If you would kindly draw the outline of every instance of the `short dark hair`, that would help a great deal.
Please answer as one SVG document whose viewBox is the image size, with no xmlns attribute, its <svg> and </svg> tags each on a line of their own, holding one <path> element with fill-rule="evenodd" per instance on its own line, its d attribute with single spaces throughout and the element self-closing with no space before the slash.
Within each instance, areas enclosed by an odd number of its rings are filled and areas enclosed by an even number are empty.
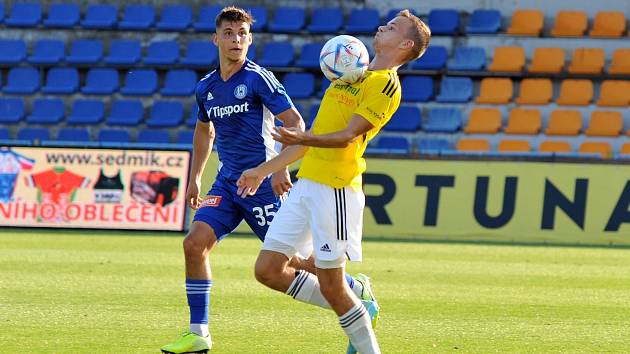
<svg viewBox="0 0 630 354">
<path fill-rule="evenodd" d="M 216 16 L 215 23 L 216 28 L 218 29 L 224 21 L 231 22 L 243 22 L 247 23 L 251 26 L 255 21 L 251 13 L 241 8 L 233 6 L 229 6 L 223 8 L 221 12 Z"/>
<path fill-rule="evenodd" d="M 414 41 L 414 46 L 411 51 L 408 57 L 404 58 L 408 61 L 412 61 L 420 57 L 426 50 L 429 44 L 431 36 L 431 32 L 428 26 L 421 20 L 407 9 L 404 9 L 396 15 L 408 18 L 413 24 L 407 34 L 408 38 Z"/>
</svg>

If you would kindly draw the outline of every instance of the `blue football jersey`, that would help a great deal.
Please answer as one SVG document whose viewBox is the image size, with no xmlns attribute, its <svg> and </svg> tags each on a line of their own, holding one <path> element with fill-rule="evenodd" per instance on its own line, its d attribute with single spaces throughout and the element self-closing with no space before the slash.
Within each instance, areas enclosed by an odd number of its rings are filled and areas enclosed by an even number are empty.
<svg viewBox="0 0 630 354">
<path fill-rule="evenodd" d="M 274 116 L 285 111 L 294 105 L 286 93 L 284 88 L 272 73 L 248 59 L 241 69 L 226 81 L 222 79 L 218 70 L 212 71 L 199 81 L 196 88 L 196 99 L 199 106 L 198 119 L 204 122 L 212 121 L 216 132 L 216 147 L 219 158 L 219 174 L 229 180 L 233 181 L 237 179 L 244 170 L 255 167 L 277 155 L 276 142 L 272 139 L 271 134 L 274 125 Z"/>
</svg>

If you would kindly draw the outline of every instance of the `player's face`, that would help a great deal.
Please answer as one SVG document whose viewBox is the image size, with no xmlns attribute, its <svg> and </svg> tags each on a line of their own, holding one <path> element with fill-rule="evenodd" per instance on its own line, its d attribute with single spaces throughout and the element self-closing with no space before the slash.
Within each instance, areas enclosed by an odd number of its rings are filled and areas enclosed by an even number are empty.
<svg viewBox="0 0 630 354">
<path fill-rule="evenodd" d="M 373 45 L 375 50 L 379 50 L 383 51 L 392 50 L 399 47 L 402 42 L 407 41 L 406 34 L 411 28 L 412 24 L 411 20 L 402 16 L 398 16 L 393 19 L 383 26 L 379 26 L 378 30 L 374 38 Z"/>
<path fill-rule="evenodd" d="M 213 41 L 219 50 L 219 55 L 224 58 L 233 61 L 244 61 L 249 47 L 252 42 L 252 36 L 250 32 L 250 25 L 245 22 L 232 22 L 224 21 L 217 29 L 215 34 L 213 36 Z"/>
</svg>

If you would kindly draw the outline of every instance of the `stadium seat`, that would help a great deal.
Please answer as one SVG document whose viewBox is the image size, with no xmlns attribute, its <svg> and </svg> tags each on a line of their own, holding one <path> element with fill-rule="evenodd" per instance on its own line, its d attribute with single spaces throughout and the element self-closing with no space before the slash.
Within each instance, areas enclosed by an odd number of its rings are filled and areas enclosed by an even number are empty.
<svg viewBox="0 0 630 354">
<path fill-rule="evenodd" d="M 299 57 L 294 64 L 298 67 L 307 68 L 319 68 L 319 57 L 321 50 L 323 46 L 321 43 L 307 43 L 302 46 Z"/>
<path fill-rule="evenodd" d="M 593 84 L 591 80 L 583 79 L 566 79 L 561 82 L 559 98 L 555 101 L 559 105 L 568 105 L 585 106 L 590 104 L 593 98 Z"/>
<path fill-rule="evenodd" d="M 391 8 L 386 15 L 384 23 L 386 23 L 395 18 L 400 11 L 405 9 L 403 8 Z M 412 9 L 407 9 L 413 14 L 417 16 L 419 15 Z"/>
<path fill-rule="evenodd" d="M 630 156 L 630 142 L 627 142 L 622 145 L 619 151 L 619 154 L 622 156 Z"/>
<path fill-rule="evenodd" d="M 377 10 L 372 8 L 355 8 L 351 10 L 346 26 L 344 28 L 347 33 L 352 34 L 372 34 L 376 32 L 378 27 L 380 24 L 380 19 L 379 14 Z"/>
<path fill-rule="evenodd" d="M 252 7 L 248 7 L 247 9 L 252 15 L 254 17 L 255 21 L 251 27 L 252 32 L 262 32 L 266 29 L 267 25 L 267 8 L 263 6 L 254 6 Z"/>
<path fill-rule="evenodd" d="M 139 100 L 116 100 L 112 102 L 110 115 L 106 119 L 106 123 L 107 125 L 136 126 L 142 122 L 144 114 L 144 108 L 142 102 Z"/>
<path fill-rule="evenodd" d="M 518 9 L 512 15 L 512 19 L 510 27 L 507 30 L 507 34 L 516 35 L 539 36 L 541 33 L 544 26 L 544 13 L 540 10 L 532 10 Z"/>
<path fill-rule="evenodd" d="M 81 39 L 73 41 L 71 46 L 70 55 L 66 59 L 67 63 L 74 64 L 85 65 L 98 64 L 102 60 L 103 54 L 103 42 L 100 40 L 85 40 Z"/>
<path fill-rule="evenodd" d="M 501 110 L 494 108 L 473 108 L 470 113 L 468 121 L 463 130 L 466 134 L 496 134 L 500 130 L 502 118 L 501 117 Z"/>
<path fill-rule="evenodd" d="M 105 142 L 115 142 L 126 143 L 130 141 L 129 131 L 125 130 L 115 129 L 101 129 L 98 134 L 98 141 Z"/>
<path fill-rule="evenodd" d="M 417 145 L 418 152 L 422 153 L 426 153 L 433 154 L 451 150 L 449 143 L 446 139 L 434 138 L 428 139 L 424 138 L 418 140 Z"/>
<path fill-rule="evenodd" d="M 185 31 L 191 26 L 192 20 L 192 8 L 188 5 L 165 5 L 161 10 L 160 19 L 156 26 L 157 30 L 168 31 Z"/>
<path fill-rule="evenodd" d="M 146 122 L 148 127 L 176 127 L 182 122 L 183 116 L 183 107 L 181 102 L 177 101 L 163 101 L 159 100 L 152 103 L 150 116 Z"/>
<path fill-rule="evenodd" d="M 476 99 L 476 103 L 495 104 L 507 104 L 512 99 L 513 93 L 513 84 L 511 79 L 507 78 L 485 78 L 481 80 L 480 92 Z"/>
<path fill-rule="evenodd" d="M 167 40 L 163 41 L 156 41 L 150 42 L 147 51 L 147 55 L 143 60 L 145 64 L 152 65 L 172 65 L 177 63 L 179 59 L 179 45 L 177 41 L 173 40 Z"/>
<path fill-rule="evenodd" d="M 5 21 L 5 10 L 4 3 L 0 3 L 0 23 Z"/>
<path fill-rule="evenodd" d="M 401 79 L 402 93 L 402 101 L 411 102 L 426 102 L 432 99 L 433 95 L 433 79 L 429 76 L 406 76 Z"/>
<path fill-rule="evenodd" d="M 457 151 L 468 152 L 485 152 L 490 151 L 490 142 L 486 139 L 482 139 L 462 138 L 457 141 L 456 147 Z"/>
<path fill-rule="evenodd" d="M 513 108 L 509 113 L 507 125 L 504 129 L 504 134 L 525 135 L 535 135 L 539 134 L 542 124 L 542 119 L 540 111 L 535 109 L 531 109 Z"/>
<path fill-rule="evenodd" d="M 192 145 L 193 142 L 194 132 L 193 130 L 182 130 L 177 133 L 176 142 L 176 143 L 181 144 L 183 144 Z"/>
<path fill-rule="evenodd" d="M 528 68 L 529 73 L 560 73 L 564 67 L 565 61 L 565 53 L 563 49 L 559 48 L 535 48 L 531 63 Z"/>
<path fill-rule="evenodd" d="M 124 95 L 130 95 L 151 96 L 157 89 L 157 85 L 158 79 L 156 71 L 149 69 L 136 69 L 128 72 L 125 78 L 125 83 L 120 92 Z"/>
<path fill-rule="evenodd" d="M 117 70 L 109 68 L 95 68 L 89 70 L 87 73 L 85 86 L 82 87 L 81 92 L 85 94 L 100 95 L 108 95 L 117 91 L 119 87 L 119 75 Z"/>
<path fill-rule="evenodd" d="M 428 15 L 428 22 L 427 24 L 431 31 L 431 35 L 452 35 L 456 34 L 459 30 L 459 21 L 460 23 L 459 13 L 454 9 L 432 9 Z"/>
<path fill-rule="evenodd" d="M 453 133 L 459 130 L 462 123 L 461 109 L 457 108 L 430 108 L 428 111 L 428 116 L 427 121 L 423 126 L 423 130 L 430 133 Z"/>
<path fill-rule="evenodd" d="M 125 7 L 122 19 L 118 24 L 119 29 L 128 30 L 148 30 L 154 25 L 155 19 L 155 11 L 152 5 L 129 4 Z"/>
<path fill-rule="evenodd" d="M 497 151 L 502 152 L 530 152 L 532 148 L 528 140 L 500 140 L 497 146 Z"/>
<path fill-rule="evenodd" d="M 84 128 L 71 128 L 63 127 L 58 131 L 57 138 L 58 141 L 62 141 L 81 142 L 90 141 L 90 138 L 88 130 Z"/>
<path fill-rule="evenodd" d="M 547 127 L 544 134 L 550 135 L 575 136 L 579 134 L 582 128 L 582 115 L 580 111 L 574 110 L 552 110 Z"/>
<path fill-rule="evenodd" d="M 560 153 L 569 153 L 573 151 L 573 150 L 569 142 L 565 141 L 550 140 L 546 140 L 541 142 L 538 148 L 539 152 Z"/>
<path fill-rule="evenodd" d="M 164 130 L 139 130 L 137 138 L 137 142 L 144 143 L 155 143 L 166 144 L 170 143 L 170 139 L 168 131 Z"/>
<path fill-rule="evenodd" d="M 27 61 L 32 64 L 43 65 L 51 65 L 60 63 L 64 60 L 65 56 L 65 46 L 63 41 L 59 40 L 51 40 L 46 39 L 42 40 L 39 40 L 34 43 L 32 55 L 28 57 Z"/>
<path fill-rule="evenodd" d="M 104 63 L 111 65 L 119 65 L 132 66 L 138 64 L 141 58 L 141 43 L 137 40 L 124 40 L 113 40 L 110 42 L 109 55 L 105 58 Z"/>
<path fill-rule="evenodd" d="M 257 48 L 255 44 L 253 42 L 249 47 L 247 55 L 248 60 L 257 61 Z"/>
<path fill-rule="evenodd" d="M 376 147 L 379 149 L 386 150 L 383 152 L 396 153 L 410 153 L 410 148 L 408 139 L 404 137 L 394 136 L 382 136 L 377 140 Z"/>
<path fill-rule="evenodd" d="M 586 12 L 582 11 L 576 11 L 564 10 L 557 13 L 553 29 L 551 31 L 551 35 L 555 37 L 582 37 L 586 32 L 588 24 L 588 20 Z"/>
<path fill-rule="evenodd" d="M 197 20 L 193 25 L 194 31 L 203 32 L 214 32 L 216 29 L 215 20 L 216 16 L 220 13 L 224 6 L 218 5 L 205 5 L 200 8 L 199 13 Z"/>
<path fill-rule="evenodd" d="M 55 3 L 51 3 L 48 9 L 48 13 L 47 18 L 43 22 L 44 26 L 48 28 L 72 28 L 76 26 L 79 22 L 80 18 L 80 8 L 79 4 Z"/>
<path fill-rule="evenodd" d="M 192 40 L 194 41 L 189 41 L 187 45 L 186 56 L 181 59 L 181 63 L 190 67 L 197 67 L 207 69 L 216 65 L 218 60 L 218 49 L 211 41 L 201 40 Z"/>
<path fill-rule="evenodd" d="M 624 13 L 620 11 L 611 11 L 609 12 L 603 11 L 596 13 L 595 18 L 594 17 L 592 28 L 589 34 L 592 37 L 620 37 L 626 28 L 626 19 Z"/>
<path fill-rule="evenodd" d="M 171 70 L 167 71 L 164 81 L 164 87 L 160 91 L 161 95 L 166 96 L 188 96 L 193 95 L 197 81 L 197 76 L 195 72 L 191 70 L 183 70 Z"/>
<path fill-rule="evenodd" d="M 305 121 L 306 128 L 309 130 L 316 117 L 319 110 L 320 105 L 318 104 L 312 104 L 309 110 L 309 115 L 305 117 L 303 117 Z"/>
<path fill-rule="evenodd" d="M 443 77 L 440 86 L 440 94 L 435 98 L 439 102 L 444 102 L 461 103 L 470 101 L 473 91 L 473 87 L 472 80 L 467 77 Z"/>
<path fill-rule="evenodd" d="M 630 74 L 630 48 L 617 48 L 613 53 L 611 64 L 608 70 L 608 74 Z"/>
<path fill-rule="evenodd" d="M 288 95 L 293 99 L 301 99 L 310 98 L 311 95 L 313 95 L 315 86 L 315 80 L 313 74 L 309 73 L 288 73 L 284 76 L 282 84 L 285 88 Z"/>
<path fill-rule="evenodd" d="M 5 24 L 10 27 L 37 27 L 41 21 L 42 15 L 42 5 L 38 2 L 14 2 L 11 11 L 11 15 L 5 20 Z"/>
<path fill-rule="evenodd" d="M 0 140 L 9 140 L 10 138 L 9 132 L 8 128 L 0 128 Z M 2 6 L 1 4 L 0 7 Z"/>
<path fill-rule="evenodd" d="M 26 121 L 31 124 L 55 124 L 61 122 L 65 116 L 65 112 L 63 100 L 59 99 L 40 99 L 34 99 L 31 115 L 26 117 Z"/>
<path fill-rule="evenodd" d="M 268 25 L 268 31 L 272 33 L 295 33 L 300 31 L 304 27 L 305 19 L 305 12 L 303 8 L 299 7 L 286 7 L 280 6 L 275 8 L 272 19 Z"/>
<path fill-rule="evenodd" d="M 72 94 L 78 91 L 79 85 L 79 72 L 74 68 L 53 67 L 47 73 L 45 86 L 42 87 L 42 92 L 50 94 Z"/>
<path fill-rule="evenodd" d="M 20 122 L 24 118 L 25 114 L 25 110 L 24 101 L 20 98 L 8 98 L 0 97 L 0 123 L 5 124 L 12 124 Z"/>
<path fill-rule="evenodd" d="M 19 140 L 27 140 L 33 142 L 40 142 L 50 140 L 49 128 L 41 128 L 27 127 L 19 130 L 16 137 Z"/>
<path fill-rule="evenodd" d="M 603 49 L 599 48 L 577 48 L 573 53 L 572 60 L 568 70 L 569 73 L 586 74 L 600 74 L 603 69 L 605 61 L 605 57 Z"/>
<path fill-rule="evenodd" d="M 197 102 L 196 101 L 192 103 L 189 116 L 186 120 L 185 124 L 189 127 L 195 127 L 198 119 L 198 115 L 199 109 Z"/>
<path fill-rule="evenodd" d="M 99 124 L 103 120 L 104 114 L 104 105 L 103 101 L 97 100 L 78 99 L 73 102 L 71 113 L 67 120 L 68 124 L 75 125 L 84 125 L 82 124 L 90 125 Z"/>
<path fill-rule="evenodd" d="M 588 128 L 585 132 L 586 136 L 607 137 L 618 137 L 623 129 L 623 121 L 621 112 L 611 111 L 592 111 Z"/>
<path fill-rule="evenodd" d="M 546 105 L 550 103 L 552 99 L 553 89 L 551 79 L 545 78 L 526 78 L 521 81 L 519 95 L 516 99 L 516 103 L 524 105 Z"/>
<path fill-rule="evenodd" d="M 417 70 L 440 70 L 444 68 L 448 58 L 448 54 L 445 46 L 429 46 L 425 52 L 420 58 L 416 60 L 411 63 L 411 68 Z"/>
<path fill-rule="evenodd" d="M 599 154 L 603 158 L 608 158 L 612 157 L 612 146 L 608 142 L 596 141 L 598 142 L 592 141 L 586 141 L 581 143 L 577 151 L 582 154 Z"/>
<path fill-rule="evenodd" d="M 310 23 L 307 27 L 308 32 L 313 33 L 335 34 L 339 31 L 343 23 L 343 16 L 342 9 L 337 7 L 322 7 L 320 8 L 315 8 L 312 14 Z"/>
<path fill-rule="evenodd" d="M 3 39 L 0 42 L 0 48 L 3 48 L 0 52 L 0 64 L 5 65 L 16 65 L 23 61 L 26 57 L 26 44 L 23 40 Z"/>
<path fill-rule="evenodd" d="M 8 73 L 7 85 L 3 89 L 3 93 L 14 94 L 32 94 L 36 92 L 40 89 L 40 75 L 39 71 L 31 67 L 17 67 L 15 68 L 11 68 Z"/>
<path fill-rule="evenodd" d="M 486 58 L 485 49 L 481 47 L 459 47 L 459 46 L 455 48 L 453 60 L 448 66 L 448 70 L 463 71 L 480 71 L 484 69 L 486 65 Z"/>
<path fill-rule="evenodd" d="M 326 77 L 322 76 L 320 84 L 320 88 L 317 94 L 315 95 L 319 98 L 322 98 L 324 95 L 326 91 L 330 86 L 331 83 Z"/>
<path fill-rule="evenodd" d="M 597 102 L 597 106 L 607 106 L 626 107 L 630 105 L 630 81 L 626 80 L 604 80 L 600 87 L 600 92 L 599 99 Z"/>
<path fill-rule="evenodd" d="M 258 61 L 258 65 L 265 67 L 285 67 L 289 66 L 293 60 L 294 55 L 294 51 L 293 47 L 291 43 L 287 41 L 279 41 L 277 42 L 268 42 L 264 44 L 262 57 Z"/>
<path fill-rule="evenodd" d="M 525 52 L 523 47 L 511 46 L 507 46 L 505 47 L 496 47 L 492 61 L 488 68 L 489 71 L 494 72 L 521 72 L 525 64 Z"/>
<path fill-rule="evenodd" d="M 470 17 L 468 26 L 466 26 L 465 31 L 468 34 L 493 34 L 498 32 L 501 27 L 501 14 L 498 10 L 492 9 L 477 9 L 473 11 Z"/>
<path fill-rule="evenodd" d="M 415 132 L 420 129 L 421 123 L 421 111 L 415 106 L 409 106 L 401 105 L 398 109 L 394 114 L 390 120 L 383 128 L 384 131 L 409 132 Z"/>
<path fill-rule="evenodd" d="M 87 8 L 86 13 L 84 18 L 81 22 L 81 26 L 86 29 L 113 29 L 117 23 L 117 9 L 115 5 L 105 4 L 89 4 Z"/>
</svg>

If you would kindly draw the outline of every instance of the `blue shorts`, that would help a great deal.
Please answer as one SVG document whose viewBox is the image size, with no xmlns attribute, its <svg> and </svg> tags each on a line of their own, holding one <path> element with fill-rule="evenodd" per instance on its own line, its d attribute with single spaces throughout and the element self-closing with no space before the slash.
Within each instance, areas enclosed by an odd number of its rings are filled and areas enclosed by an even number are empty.
<svg viewBox="0 0 630 354">
<path fill-rule="evenodd" d="M 237 195 L 237 185 L 218 174 L 216 180 L 200 207 L 196 212 L 193 221 L 200 221 L 208 224 L 213 230 L 219 241 L 234 230 L 244 219 L 259 239 L 263 241 L 268 228 L 281 203 L 280 198 L 273 193 L 269 177 L 262 183 L 255 195 L 242 198 Z"/>
</svg>

